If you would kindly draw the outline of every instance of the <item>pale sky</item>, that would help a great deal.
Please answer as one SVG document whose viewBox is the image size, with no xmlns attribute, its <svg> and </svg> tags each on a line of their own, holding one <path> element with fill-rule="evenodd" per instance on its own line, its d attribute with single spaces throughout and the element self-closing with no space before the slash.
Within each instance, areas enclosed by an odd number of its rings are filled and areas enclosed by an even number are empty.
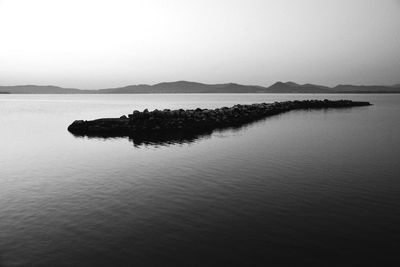
<svg viewBox="0 0 400 267">
<path fill-rule="evenodd" d="M 165 81 L 187 80 L 209 83 L 235 82 L 245 84 L 269 85 L 279 80 L 329 85 L 344 84 L 391 84 L 400 83 L 400 0 L 207 0 L 4 0 L 0 0 L 0 85 L 35 84 L 82 88 L 104 88 L 145 83 L 152 84 Z"/>
</svg>

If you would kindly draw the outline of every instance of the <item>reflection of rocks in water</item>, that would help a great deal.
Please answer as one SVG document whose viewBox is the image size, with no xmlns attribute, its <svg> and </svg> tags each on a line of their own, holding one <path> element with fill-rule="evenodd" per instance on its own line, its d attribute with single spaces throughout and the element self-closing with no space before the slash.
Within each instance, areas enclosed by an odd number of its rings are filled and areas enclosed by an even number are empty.
<svg viewBox="0 0 400 267">
<path fill-rule="evenodd" d="M 101 140 L 110 139 L 117 139 L 121 138 L 128 137 L 130 142 L 132 142 L 135 147 L 148 146 L 168 146 L 173 145 L 188 144 L 193 143 L 200 139 L 205 139 L 210 138 L 212 134 L 217 133 L 222 133 L 226 131 L 230 131 L 234 132 L 244 128 L 252 123 L 247 123 L 247 124 L 222 128 L 222 127 L 213 130 L 195 131 L 188 131 L 180 130 L 182 131 L 164 132 L 141 134 L 137 134 L 129 136 L 113 135 L 96 135 L 74 134 L 74 136 L 79 138 L 84 137 L 91 139 L 97 139 Z"/>
<path fill-rule="evenodd" d="M 136 145 L 147 144 L 170 144 L 189 143 L 203 136 L 208 136 L 212 134 L 214 130 L 222 130 L 230 128 L 240 128 L 247 124 L 251 123 L 270 116 L 293 110 L 302 110 L 336 108 L 348 108 L 358 106 L 367 106 L 372 104 L 365 102 L 355 102 L 347 100 L 330 101 L 328 100 L 307 100 L 303 101 L 297 101 L 277 102 L 270 104 L 265 103 L 248 105 L 236 105 L 230 108 L 226 107 L 211 110 L 207 109 L 183 110 L 156 110 L 149 112 L 146 108 L 143 112 L 135 111 L 127 116 L 123 116 L 119 118 L 108 118 L 89 121 L 78 120 L 73 122 L 67 129 L 76 136 L 101 137 L 129 137 L 132 142 Z"/>
<path fill-rule="evenodd" d="M 165 146 L 179 144 L 193 143 L 198 139 L 206 137 L 211 135 L 213 131 L 209 131 L 202 133 L 196 133 L 188 131 L 177 131 L 179 132 L 156 133 L 150 133 L 146 135 L 141 135 L 141 134 L 133 136 L 129 136 L 129 140 L 135 145 L 133 146 L 152 145 L 158 145 Z"/>
<path fill-rule="evenodd" d="M 186 130 L 177 131 L 169 132 L 162 132 L 143 134 L 137 134 L 129 137 L 129 141 L 133 142 L 134 146 L 151 145 L 156 145 L 164 146 L 180 144 L 185 144 L 192 143 L 199 139 L 203 139 L 208 138 L 214 133 L 218 132 L 231 131 L 238 131 L 243 128 L 244 128 L 252 123 L 247 123 L 243 125 L 216 128 L 211 130 L 207 129 L 203 130 L 192 130 L 194 131 Z"/>
</svg>

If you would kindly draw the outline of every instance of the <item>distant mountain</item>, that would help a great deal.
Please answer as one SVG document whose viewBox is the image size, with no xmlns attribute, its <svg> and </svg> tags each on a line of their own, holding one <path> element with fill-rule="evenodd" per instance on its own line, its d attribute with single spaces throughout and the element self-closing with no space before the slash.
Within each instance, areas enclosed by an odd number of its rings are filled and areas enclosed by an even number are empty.
<svg viewBox="0 0 400 267">
<path fill-rule="evenodd" d="M 12 86 L 0 86 L 0 92 L 15 94 L 110 94 L 165 93 L 252 93 L 400 93 L 400 85 L 388 86 L 365 86 L 343 85 L 339 85 L 333 88 L 321 85 L 307 84 L 302 85 L 292 82 L 277 82 L 269 87 L 265 87 L 252 85 L 243 85 L 234 83 L 218 84 L 206 84 L 194 82 L 181 81 L 175 82 L 165 82 L 152 85 L 141 84 L 139 85 L 132 85 L 116 88 L 93 90 L 84 90 L 68 88 L 63 88 L 55 86 L 40 86 L 34 85 Z"/>
<path fill-rule="evenodd" d="M 288 82 L 284 83 L 282 82 L 278 82 L 267 88 L 268 93 L 330 93 L 332 92 L 330 88 L 328 87 L 318 85 L 308 84 L 300 85 L 296 83 L 292 82 Z"/>
<path fill-rule="evenodd" d="M 360 85 L 362 86 L 346 85 L 339 85 L 333 88 L 333 90 L 337 93 L 400 93 L 400 86 L 397 85 L 393 86 L 368 86 Z"/>
<path fill-rule="evenodd" d="M 330 92 L 328 87 L 309 84 L 301 85 L 291 82 L 284 83 L 282 82 L 278 82 L 269 87 L 256 86 L 252 85 L 242 85 L 234 83 L 220 84 L 207 84 L 184 81 L 179 81 L 175 82 L 166 82 L 153 85 L 135 85 L 119 88 L 97 90 L 100 93 L 326 93 Z"/>
<path fill-rule="evenodd" d="M 184 81 L 178 81 L 176 82 L 166 82 L 160 83 L 153 85 L 133 85 L 120 88 L 104 89 L 98 90 L 98 93 L 246 93 L 244 92 L 253 93 L 262 92 L 266 88 L 259 86 L 255 86 L 241 85 L 232 83 L 224 84 L 216 84 L 212 85 L 200 83 Z"/>
<path fill-rule="evenodd" d="M 49 86 L 27 85 L 23 85 L 21 86 L 0 86 L 0 91 L 13 94 L 68 94 L 85 93 L 89 91 L 90 94 L 90 90 L 85 90 L 73 89 L 65 88 L 54 86 Z"/>
</svg>

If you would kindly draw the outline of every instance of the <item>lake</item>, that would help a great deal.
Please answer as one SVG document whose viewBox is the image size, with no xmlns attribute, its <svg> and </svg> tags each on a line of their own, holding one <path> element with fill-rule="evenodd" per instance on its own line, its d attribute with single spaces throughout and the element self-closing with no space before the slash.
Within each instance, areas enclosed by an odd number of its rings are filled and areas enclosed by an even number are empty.
<svg viewBox="0 0 400 267">
<path fill-rule="evenodd" d="M 367 264 L 384 265 L 397 260 L 400 238 L 400 95 L 242 94 L 190 94 L 186 95 L 0 95 L 0 266 L 282 266 L 287 265 L 348 266 Z M 137 143 L 127 138 L 96 138 L 76 137 L 67 131 L 68 125 L 77 119 L 90 119 L 119 116 L 143 109 L 215 108 L 240 104 L 324 98 L 370 101 L 374 106 L 334 110 L 294 111 L 268 118 L 237 129 L 227 129 L 180 142 Z"/>
</svg>

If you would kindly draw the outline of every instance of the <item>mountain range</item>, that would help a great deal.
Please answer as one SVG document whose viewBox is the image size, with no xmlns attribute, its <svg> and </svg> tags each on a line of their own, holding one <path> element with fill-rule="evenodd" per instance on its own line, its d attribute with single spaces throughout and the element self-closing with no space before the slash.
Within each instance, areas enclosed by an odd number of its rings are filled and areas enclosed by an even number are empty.
<svg viewBox="0 0 400 267">
<path fill-rule="evenodd" d="M 342 85 L 338 85 L 334 87 L 330 87 L 312 84 L 299 84 L 292 82 L 278 82 L 268 87 L 252 85 L 243 85 L 234 83 L 218 84 L 208 84 L 184 81 L 177 81 L 175 82 L 165 82 L 152 85 L 143 84 L 137 85 L 131 85 L 123 87 L 104 89 L 86 90 L 53 86 L 26 85 L 18 86 L 0 86 L 0 92 L 14 94 L 125 94 L 166 93 L 164 94 L 173 93 L 400 93 L 400 84 L 389 86 Z"/>
</svg>

